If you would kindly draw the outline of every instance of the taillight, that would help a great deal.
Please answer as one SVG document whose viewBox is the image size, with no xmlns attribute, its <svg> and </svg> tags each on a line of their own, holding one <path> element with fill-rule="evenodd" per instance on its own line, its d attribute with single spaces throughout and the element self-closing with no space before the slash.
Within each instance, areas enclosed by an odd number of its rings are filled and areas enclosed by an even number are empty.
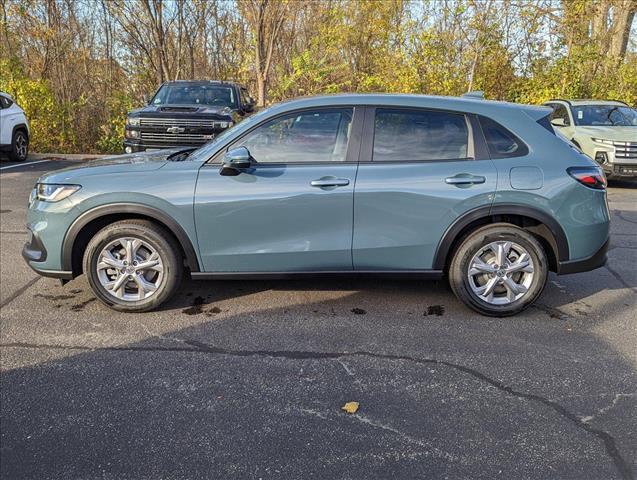
<svg viewBox="0 0 637 480">
<path fill-rule="evenodd" d="M 571 167 L 567 169 L 568 174 L 582 184 L 593 189 L 604 190 L 607 185 L 607 181 L 602 169 L 593 166 L 589 167 Z"/>
</svg>

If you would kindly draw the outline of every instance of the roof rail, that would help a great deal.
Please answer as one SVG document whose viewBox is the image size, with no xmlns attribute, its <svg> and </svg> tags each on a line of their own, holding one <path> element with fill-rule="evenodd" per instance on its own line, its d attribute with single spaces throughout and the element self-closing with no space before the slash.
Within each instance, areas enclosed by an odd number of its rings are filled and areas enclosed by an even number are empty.
<svg viewBox="0 0 637 480">
<path fill-rule="evenodd" d="M 568 105 L 572 105 L 570 101 L 565 99 L 555 98 L 552 99 L 547 102 L 555 101 L 559 101 L 567 103 Z"/>
<path fill-rule="evenodd" d="M 613 99 L 609 99 L 606 101 L 611 101 L 623 104 L 624 105 L 629 106 L 626 102 L 618 100 Z"/>
<path fill-rule="evenodd" d="M 482 91 L 471 91 L 465 93 L 461 95 L 461 97 L 468 98 L 479 99 L 484 100 L 484 92 Z"/>
</svg>

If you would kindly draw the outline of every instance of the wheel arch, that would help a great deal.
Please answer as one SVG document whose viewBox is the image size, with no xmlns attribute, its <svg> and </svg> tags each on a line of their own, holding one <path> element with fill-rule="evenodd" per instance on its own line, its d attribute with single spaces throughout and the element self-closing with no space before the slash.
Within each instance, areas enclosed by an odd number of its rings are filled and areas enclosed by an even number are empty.
<svg viewBox="0 0 637 480">
<path fill-rule="evenodd" d="M 448 267 L 451 257 L 459 245 L 466 236 L 477 228 L 491 223 L 504 222 L 518 226 L 532 233 L 540 242 L 547 253 L 550 271 L 558 272 L 560 262 L 569 260 L 570 256 L 568 242 L 565 232 L 556 220 L 548 214 L 534 208 L 523 205 L 509 204 L 499 204 L 499 205 L 480 207 L 470 211 L 457 219 L 446 231 L 438 245 L 433 265 L 434 269 L 444 270 Z"/>
<path fill-rule="evenodd" d="M 26 134 L 28 141 L 30 136 L 29 133 L 29 129 L 25 123 L 20 123 L 13 126 L 11 137 L 11 141 L 13 141 L 16 131 L 23 130 Z"/>
<path fill-rule="evenodd" d="M 118 203 L 99 206 L 85 212 L 76 219 L 66 233 L 62 247 L 62 261 L 64 270 L 72 272 L 74 278 L 82 273 L 82 257 L 90 239 L 93 235 L 106 226 L 117 221 L 129 219 L 145 219 L 160 225 L 173 235 L 181 249 L 186 266 L 193 272 L 199 272 L 199 264 L 195 250 L 190 239 L 178 222 L 160 210 L 145 205 L 132 203 Z"/>
</svg>

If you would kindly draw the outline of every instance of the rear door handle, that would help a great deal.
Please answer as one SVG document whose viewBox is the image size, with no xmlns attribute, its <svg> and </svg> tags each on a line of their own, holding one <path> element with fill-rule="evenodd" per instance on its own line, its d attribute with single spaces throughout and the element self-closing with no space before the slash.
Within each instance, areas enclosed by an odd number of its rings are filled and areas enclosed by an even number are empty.
<svg viewBox="0 0 637 480">
<path fill-rule="evenodd" d="M 486 179 L 484 176 L 478 176 L 467 174 L 462 173 L 451 177 L 447 177 L 444 182 L 451 185 L 463 185 L 480 184 L 485 183 Z"/>
<path fill-rule="evenodd" d="M 322 178 L 311 181 L 311 186 L 316 187 L 322 188 L 327 187 L 332 187 L 345 186 L 349 185 L 350 181 L 349 179 L 332 177 L 322 177 Z"/>
</svg>

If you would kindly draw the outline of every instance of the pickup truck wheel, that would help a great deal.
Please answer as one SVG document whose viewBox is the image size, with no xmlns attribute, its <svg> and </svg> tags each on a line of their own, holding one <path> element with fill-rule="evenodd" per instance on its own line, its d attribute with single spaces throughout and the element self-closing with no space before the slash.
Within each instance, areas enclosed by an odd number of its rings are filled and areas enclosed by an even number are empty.
<svg viewBox="0 0 637 480">
<path fill-rule="evenodd" d="M 132 219 L 117 222 L 107 226 L 98 232 L 89 243 L 84 254 L 83 267 L 92 290 L 101 301 L 115 310 L 130 312 L 141 312 L 154 309 L 171 297 L 179 287 L 183 273 L 183 263 L 179 248 L 171 234 L 149 221 Z"/>
<path fill-rule="evenodd" d="M 12 139 L 11 150 L 9 154 L 10 159 L 14 161 L 21 162 L 27 159 L 28 152 L 28 148 L 29 142 L 27 134 L 22 130 L 17 130 L 14 134 Z"/>
<path fill-rule="evenodd" d="M 483 315 L 502 317 L 516 314 L 531 305 L 540 295 L 545 287 L 548 275 L 548 261 L 542 246 L 532 235 L 522 229 L 509 224 L 493 224 L 474 231 L 465 238 L 456 251 L 451 263 L 449 271 L 450 285 L 456 296 L 469 307 Z"/>
</svg>

